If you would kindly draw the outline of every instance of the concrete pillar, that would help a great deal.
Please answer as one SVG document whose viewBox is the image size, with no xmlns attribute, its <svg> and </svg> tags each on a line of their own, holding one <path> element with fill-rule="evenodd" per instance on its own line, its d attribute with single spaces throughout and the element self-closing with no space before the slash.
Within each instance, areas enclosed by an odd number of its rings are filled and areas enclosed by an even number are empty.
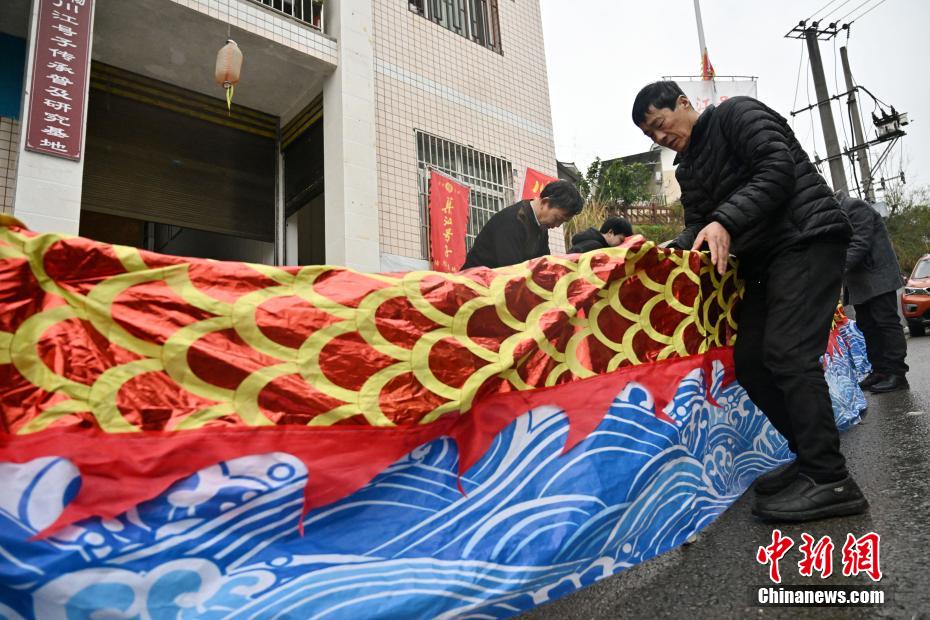
<svg viewBox="0 0 930 620">
<path fill-rule="evenodd" d="M 374 82 L 375 78 L 372 1 L 329 0 L 326 5 L 327 32 L 338 41 L 339 55 L 337 70 L 324 82 L 325 216 L 325 251 L 327 264 L 343 265 L 362 271 L 380 271 L 380 259 Z"/>
<path fill-rule="evenodd" d="M 23 112 L 21 120 L 21 137 L 18 149 L 18 161 L 14 215 L 21 220 L 32 230 L 39 232 L 53 232 L 78 234 L 79 228 L 83 173 L 83 156 L 78 162 L 25 150 L 31 96 L 42 96 L 32 92 L 32 76 L 37 37 L 39 2 L 34 0 L 31 8 L 30 31 L 27 44 L 27 63 L 24 79 Z M 85 110 L 80 129 L 82 136 L 83 151 L 86 152 L 86 116 L 90 71 L 89 62 L 93 37 L 93 15 L 91 15 L 88 39 L 88 65 L 84 96 Z"/>
</svg>

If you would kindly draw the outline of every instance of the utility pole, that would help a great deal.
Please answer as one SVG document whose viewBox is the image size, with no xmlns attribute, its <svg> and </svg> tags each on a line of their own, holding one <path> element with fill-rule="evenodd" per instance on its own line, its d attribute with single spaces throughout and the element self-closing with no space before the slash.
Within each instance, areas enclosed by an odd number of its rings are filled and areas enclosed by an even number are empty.
<svg viewBox="0 0 930 620">
<path fill-rule="evenodd" d="M 804 30 L 815 88 L 828 157 L 832 182 L 834 191 L 849 191 L 841 152 L 836 132 L 830 96 L 827 87 L 819 47 L 817 22 L 814 22 L 811 27 Z"/>
<path fill-rule="evenodd" d="M 846 85 L 849 95 L 847 100 L 854 134 L 854 149 L 865 144 L 864 134 L 859 113 L 855 87 L 853 81 L 846 47 L 842 46 L 840 52 Z M 855 150 L 860 169 L 861 179 L 860 195 L 870 203 L 875 203 L 875 197 L 872 182 L 868 152 L 867 147 Z"/>
<path fill-rule="evenodd" d="M 792 116 L 811 110 L 815 107 L 819 108 L 830 167 L 832 183 L 835 190 L 849 191 L 843 160 L 843 156 L 857 157 L 861 172 L 860 195 L 870 202 L 874 202 L 874 175 L 899 139 L 906 134 L 903 129 L 908 123 L 908 114 L 896 111 L 892 105 L 888 113 L 877 98 L 865 88 L 853 85 L 846 47 L 841 47 L 841 53 L 847 92 L 830 97 L 827 87 L 819 47 L 819 39 L 831 40 L 844 30 L 848 33 L 852 23 L 874 9 L 876 4 L 848 23 L 832 22 L 822 29 L 819 21 L 802 20 L 786 34 L 786 38 L 805 39 L 817 98 L 817 102 L 799 110 L 791 111 Z M 844 152 L 840 151 L 832 110 L 832 102 L 846 96 L 854 132 L 854 144 Z M 860 89 L 875 100 L 881 112 L 880 118 L 873 113 L 872 117 L 876 128 L 876 138 L 866 141 L 860 119 L 856 94 Z M 872 168 L 869 159 L 869 148 L 881 144 L 888 144 Z M 820 164 L 819 157 L 814 163 Z M 850 13 L 857 11 L 859 6 Z"/>
</svg>

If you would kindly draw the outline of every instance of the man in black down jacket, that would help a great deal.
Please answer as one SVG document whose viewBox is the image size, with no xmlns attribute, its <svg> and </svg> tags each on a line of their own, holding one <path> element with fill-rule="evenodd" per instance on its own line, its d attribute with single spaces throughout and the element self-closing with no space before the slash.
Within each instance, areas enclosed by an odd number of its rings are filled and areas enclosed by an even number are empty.
<svg viewBox="0 0 930 620">
<path fill-rule="evenodd" d="M 494 214 L 480 230 L 462 268 L 466 269 L 479 266 L 494 268 L 511 265 L 550 254 L 548 242 L 548 230 L 560 226 L 580 212 L 583 206 L 583 200 L 574 185 L 567 181 L 559 180 L 549 183 L 537 199 L 520 201 Z"/>
<path fill-rule="evenodd" d="M 567 250 L 568 254 L 577 253 L 583 253 L 599 249 L 619 246 L 625 238 L 633 234 L 632 226 L 629 221 L 622 217 L 612 216 L 606 219 L 598 231 L 593 227 L 572 236 L 572 246 Z"/>
<path fill-rule="evenodd" d="M 656 143 L 678 152 L 676 178 L 681 186 L 686 228 L 671 246 L 690 251 L 708 247 L 713 263 L 721 275 L 725 272 L 730 251 L 740 260 L 740 275 L 747 281 L 738 319 L 738 334 L 734 352 L 737 379 L 797 456 L 789 467 L 762 476 L 756 481 L 753 514 L 767 520 L 800 521 L 864 512 L 868 504 L 846 468 L 820 358 L 825 353 L 841 288 L 846 248 L 852 230 L 830 187 L 817 172 L 784 119 L 762 103 L 749 97 L 734 97 L 698 115 L 676 83 L 667 81 L 648 85 L 640 91 L 633 105 L 633 122 Z"/>
<path fill-rule="evenodd" d="M 837 192 L 837 197 L 852 226 L 853 236 L 847 251 L 844 281 L 849 302 L 855 307 L 857 323 L 864 335 L 868 356 L 873 372 L 860 383 L 861 387 L 878 394 L 909 388 L 905 376 L 909 368 L 905 362 L 907 346 L 899 315 L 897 290 L 902 284 L 899 265 L 892 243 L 880 215 L 865 201 Z"/>
</svg>

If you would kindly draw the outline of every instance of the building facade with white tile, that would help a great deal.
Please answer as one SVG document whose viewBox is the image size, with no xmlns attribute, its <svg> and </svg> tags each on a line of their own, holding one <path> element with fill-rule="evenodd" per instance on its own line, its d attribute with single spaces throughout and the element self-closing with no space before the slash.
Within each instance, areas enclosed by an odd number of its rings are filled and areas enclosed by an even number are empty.
<svg viewBox="0 0 930 620">
<path fill-rule="evenodd" d="M 0 131 L 0 206 L 35 230 L 70 233 L 174 254 L 277 264 L 341 264 L 369 272 L 428 267 L 427 177 L 432 168 L 464 181 L 471 188 L 470 238 L 494 212 L 519 199 L 526 167 L 557 176 L 539 0 L 51 0 L 4 0 L 0 9 Z M 83 119 L 68 119 L 66 130 L 82 137 L 80 158 L 67 159 L 28 148 L 26 127 L 50 118 L 33 86 L 45 72 L 40 16 L 69 8 L 91 21 L 84 93 Z M 228 110 L 224 90 L 213 81 L 216 54 L 229 38 L 236 41 L 244 56 L 241 77 Z M 559 235 L 553 232 L 552 251 L 563 249 Z"/>
</svg>

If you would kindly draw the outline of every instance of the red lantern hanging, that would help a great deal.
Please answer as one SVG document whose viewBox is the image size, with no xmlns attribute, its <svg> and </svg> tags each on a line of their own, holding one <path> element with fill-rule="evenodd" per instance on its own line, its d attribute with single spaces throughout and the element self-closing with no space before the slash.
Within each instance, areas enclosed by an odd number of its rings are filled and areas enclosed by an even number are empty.
<svg viewBox="0 0 930 620">
<path fill-rule="evenodd" d="M 235 85 L 239 82 L 243 56 L 241 51 L 235 41 L 228 39 L 225 45 L 218 51 L 215 69 L 215 77 L 216 83 L 224 87 L 226 91 L 227 106 L 229 111 L 231 111 L 231 102 Z"/>
</svg>

